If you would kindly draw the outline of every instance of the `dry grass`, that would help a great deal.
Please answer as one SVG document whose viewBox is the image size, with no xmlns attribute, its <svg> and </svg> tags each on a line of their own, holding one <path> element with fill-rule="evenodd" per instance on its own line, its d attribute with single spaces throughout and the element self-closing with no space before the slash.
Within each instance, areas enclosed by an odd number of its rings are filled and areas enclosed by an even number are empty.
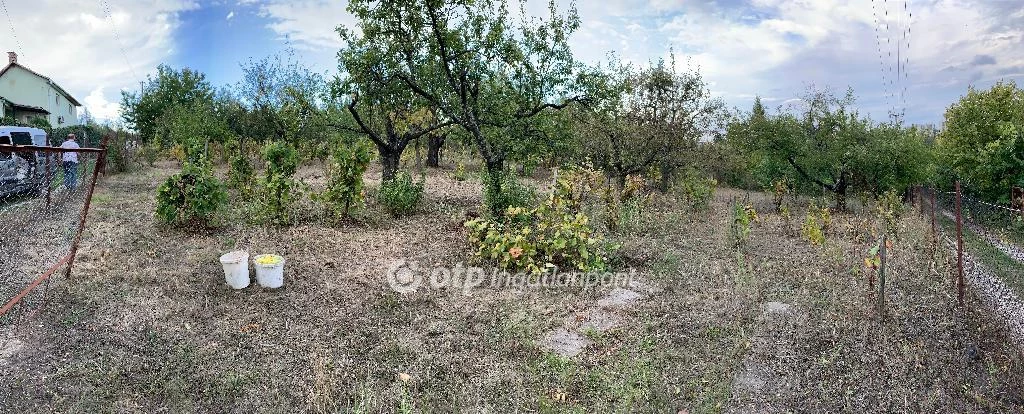
<svg viewBox="0 0 1024 414">
<path fill-rule="evenodd" d="M 242 209 L 230 214 L 223 228 L 197 234 L 162 228 L 152 221 L 154 187 L 173 170 L 166 164 L 141 173 L 111 177 L 103 181 L 73 278 L 51 284 L 50 305 L 36 319 L 10 329 L 28 345 L 1 362 L 0 405 L 18 412 L 338 412 L 503 412 L 526 411 L 563 412 L 718 412 L 753 406 L 768 412 L 902 411 L 1017 412 L 1024 403 L 1024 357 L 1006 344 L 1003 329 L 971 298 L 966 309 L 959 308 L 949 282 L 949 257 L 931 247 L 922 221 L 909 216 L 894 250 L 884 320 L 880 320 L 860 262 L 871 234 L 862 217 L 839 215 L 824 247 L 813 247 L 766 208 L 764 195 L 751 195 L 761 215 L 746 246 L 737 251 L 727 247 L 728 201 L 739 192 L 720 191 L 708 212 L 689 212 L 671 197 L 656 197 L 649 212 L 627 220 L 621 233 L 609 236 L 622 246 L 613 259 L 619 267 L 632 267 L 660 289 L 630 311 L 621 327 L 591 335 L 594 344 L 578 357 L 566 360 L 540 351 L 534 341 L 590 305 L 604 292 L 591 289 L 478 290 L 468 297 L 457 291 L 435 290 L 400 296 L 389 289 L 382 274 L 394 258 L 415 258 L 423 263 L 452 265 L 468 258 L 461 225 L 467 211 L 479 208 L 479 181 L 455 181 L 445 172 L 430 172 L 423 212 L 400 220 L 380 214 L 372 202 L 355 222 L 329 223 L 307 204 L 297 225 L 280 229 L 250 225 Z M 235 247 L 287 256 L 286 287 L 271 291 L 254 286 L 234 292 L 225 285 L 217 256 Z M 756 359 L 757 375 L 776 385 L 770 394 L 739 386 L 747 365 Z M 784 324 L 763 317 L 764 304 L 773 301 L 790 304 L 795 316 Z M 305 168 L 299 175 L 315 189 L 321 180 L 316 169 Z M 379 179 L 378 169 L 367 174 L 371 194 Z M 980 351 L 976 360 L 966 357 L 972 347 Z M 800 226 L 801 209 L 790 226 Z"/>
</svg>

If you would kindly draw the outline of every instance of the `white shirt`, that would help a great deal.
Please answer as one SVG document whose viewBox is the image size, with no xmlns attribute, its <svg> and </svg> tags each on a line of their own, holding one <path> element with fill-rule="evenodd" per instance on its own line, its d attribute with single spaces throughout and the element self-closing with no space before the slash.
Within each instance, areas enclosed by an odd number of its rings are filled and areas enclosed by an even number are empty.
<svg viewBox="0 0 1024 414">
<path fill-rule="evenodd" d="M 62 158 L 63 162 L 78 162 L 78 152 L 64 152 Z M 72 149 L 79 149 L 80 147 L 75 141 L 71 140 L 65 140 L 59 148 Z"/>
</svg>

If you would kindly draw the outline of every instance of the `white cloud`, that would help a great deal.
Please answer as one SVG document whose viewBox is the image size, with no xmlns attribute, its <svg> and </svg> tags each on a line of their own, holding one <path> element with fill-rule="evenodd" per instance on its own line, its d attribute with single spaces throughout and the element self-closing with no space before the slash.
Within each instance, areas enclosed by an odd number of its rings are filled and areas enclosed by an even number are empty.
<svg viewBox="0 0 1024 414">
<path fill-rule="evenodd" d="M 230 11 L 226 17 L 226 20 L 230 21 L 234 16 L 235 15 L 234 11 Z"/>
<path fill-rule="evenodd" d="M 839 92 L 852 85 L 864 109 L 877 119 L 884 118 L 888 108 L 904 105 L 900 94 L 905 86 L 908 121 L 933 122 L 940 120 L 944 109 L 973 83 L 983 86 L 998 79 L 1024 76 L 1024 58 L 1019 45 L 1024 44 L 1024 27 L 1018 23 L 1024 11 L 1015 1 L 990 2 L 983 0 L 921 0 L 908 2 L 909 10 L 903 10 L 903 2 L 880 2 L 833 0 L 798 1 L 770 0 L 689 1 L 681 0 L 624 0 L 616 1 L 575 1 L 583 25 L 570 41 L 578 58 L 590 64 L 602 62 L 611 51 L 626 62 L 642 63 L 666 56 L 673 47 L 678 59 L 698 65 L 717 95 L 725 97 L 729 103 L 747 108 L 756 94 L 781 103 L 801 93 L 805 85 L 831 86 Z M 303 48 L 333 54 L 341 44 L 333 29 L 339 24 L 354 26 L 354 18 L 345 11 L 346 0 L 268 0 L 260 5 L 260 13 L 270 20 L 269 28 Z M 895 65 L 895 43 L 887 43 L 887 37 L 903 39 L 896 18 L 908 11 L 914 13 L 910 23 L 909 49 L 901 48 L 900 57 L 906 59 L 906 75 L 899 86 L 888 70 Z M 547 0 L 527 0 L 527 12 L 532 15 L 546 15 Z M 893 46 L 893 58 L 884 49 L 880 60 L 875 32 L 877 16 L 883 20 L 879 26 L 879 44 Z M 560 10 L 565 11 L 571 0 L 558 0 Z M 884 30 L 888 11 L 890 31 Z M 994 62 L 981 65 L 971 62 Z"/>
<path fill-rule="evenodd" d="M 120 106 L 119 102 L 110 102 L 103 91 L 104 87 L 98 87 L 82 100 L 82 102 L 94 118 L 102 120 L 115 120 L 119 118 L 120 110 Z"/>
<path fill-rule="evenodd" d="M 15 22 L 16 42 L 8 26 L 0 30 L 0 43 L 19 53 L 19 63 L 51 78 L 88 107 L 97 118 L 110 119 L 116 118 L 118 113 L 113 109 L 120 98 L 118 91 L 125 87 L 136 88 L 139 80 L 166 58 L 173 45 L 173 33 L 178 24 L 177 13 L 198 7 L 195 2 L 183 0 L 120 1 L 64 0 L 41 0 L 29 2 L 6 2 L 11 21 Z M 110 18 L 104 10 L 109 4 Z M 6 17 L 0 23 L 6 26 Z"/>
<path fill-rule="evenodd" d="M 347 0 L 268 0 L 260 6 L 260 14 L 270 20 L 268 27 L 276 33 L 289 39 L 297 48 L 309 50 L 328 49 L 335 51 L 341 46 L 341 41 L 335 30 L 338 25 L 343 24 L 350 27 L 354 26 L 355 20 L 353 16 L 346 11 Z"/>
</svg>

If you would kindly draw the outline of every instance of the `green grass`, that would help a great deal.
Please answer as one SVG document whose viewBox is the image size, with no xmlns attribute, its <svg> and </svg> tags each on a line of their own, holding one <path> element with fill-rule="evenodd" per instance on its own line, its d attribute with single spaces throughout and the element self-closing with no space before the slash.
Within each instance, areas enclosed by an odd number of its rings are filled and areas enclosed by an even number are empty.
<svg viewBox="0 0 1024 414">
<path fill-rule="evenodd" d="M 966 226 L 963 227 L 963 238 L 965 246 L 965 250 L 971 254 L 1005 283 L 1019 296 L 1024 296 L 1024 264 L 1009 256 L 977 235 Z M 955 240 L 956 230 L 954 221 L 942 216 L 940 220 L 944 232 Z"/>
</svg>

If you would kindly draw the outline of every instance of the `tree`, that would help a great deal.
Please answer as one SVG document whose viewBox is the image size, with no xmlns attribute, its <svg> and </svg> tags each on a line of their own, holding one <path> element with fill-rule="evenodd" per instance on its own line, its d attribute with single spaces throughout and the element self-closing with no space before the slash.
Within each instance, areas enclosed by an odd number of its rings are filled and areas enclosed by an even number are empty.
<svg viewBox="0 0 1024 414">
<path fill-rule="evenodd" d="M 776 180 L 785 179 L 806 191 L 813 188 L 828 191 L 834 195 L 836 209 L 844 210 L 847 195 L 854 190 L 865 191 L 877 196 L 888 190 L 904 191 L 908 186 L 925 181 L 933 169 L 931 153 L 922 134 L 915 128 L 906 128 L 894 123 L 875 124 L 868 118 L 860 116 L 853 106 L 855 99 L 851 89 L 841 98 L 835 96 L 827 89 L 821 90 L 812 88 L 808 90 L 801 103 L 775 115 L 768 115 L 758 99 L 747 118 L 729 126 L 729 139 L 740 143 L 763 187 Z"/>
<path fill-rule="evenodd" d="M 518 22 L 509 14 L 506 0 L 435 0 L 389 1 L 353 0 L 347 8 L 359 21 L 360 37 L 366 55 L 375 57 L 387 77 L 396 79 L 434 110 L 439 118 L 457 124 L 468 133 L 491 175 L 500 175 L 518 137 L 508 133 L 508 129 L 520 127 L 545 111 L 565 108 L 572 102 L 581 100 L 573 89 L 577 66 L 568 44 L 568 36 L 580 26 L 574 8 L 565 17 L 559 14 L 553 1 L 549 5 L 549 17 L 545 19 L 525 17 Z M 500 192 L 501 180 L 487 180 L 491 183 L 487 191 Z"/>
<path fill-rule="evenodd" d="M 949 170 L 947 174 L 950 181 L 958 177 L 980 196 L 994 202 L 1009 203 L 1011 186 L 1024 186 L 1024 92 L 1012 81 L 998 83 L 985 92 L 970 88 L 967 94 L 946 110 L 944 129 L 937 137 L 941 156 Z"/>
<path fill-rule="evenodd" d="M 589 107 L 574 112 L 579 122 L 578 132 L 580 144 L 585 154 L 623 186 L 628 175 L 647 173 L 656 168 L 661 176 L 660 188 L 665 192 L 676 169 L 692 161 L 692 153 L 696 151 L 699 142 L 711 132 L 725 109 L 722 101 L 713 97 L 698 71 L 678 72 L 673 58 L 668 62 L 662 60 L 644 69 L 636 70 L 630 66 L 614 63 L 600 73 L 599 78 L 590 84 L 592 98 Z"/>
<path fill-rule="evenodd" d="M 138 93 L 122 91 L 122 117 L 127 126 L 138 132 L 143 142 L 148 142 L 158 135 L 158 124 L 161 117 L 171 108 L 176 106 L 185 107 L 193 107 L 198 104 L 206 104 L 211 102 L 213 98 L 213 89 L 206 80 L 204 74 L 187 68 L 177 71 L 166 65 L 159 65 L 156 77 L 149 76 L 142 91 Z"/>
<path fill-rule="evenodd" d="M 241 136 L 259 140 L 282 139 L 298 146 L 302 144 L 325 144 L 330 138 L 324 125 L 318 121 L 317 112 L 324 109 L 329 86 L 323 76 L 310 70 L 294 58 L 294 51 L 290 50 L 283 55 L 279 54 L 257 60 L 252 60 L 242 65 L 243 79 L 235 85 L 237 100 L 242 107 L 241 116 L 245 120 L 237 125 L 242 131 Z"/>
<path fill-rule="evenodd" d="M 348 75 L 344 79 L 336 79 L 332 88 L 332 96 L 344 105 L 352 122 L 347 122 L 341 117 L 332 123 L 337 129 L 365 134 L 376 146 L 382 167 L 382 180 L 389 181 L 396 177 L 402 154 L 411 142 L 454 123 L 441 121 L 425 100 L 410 90 L 395 74 L 399 72 L 396 61 L 389 62 L 379 56 L 367 38 L 358 36 L 343 28 L 339 28 L 339 33 L 346 45 L 338 54 L 340 72 Z"/>
</svg>

